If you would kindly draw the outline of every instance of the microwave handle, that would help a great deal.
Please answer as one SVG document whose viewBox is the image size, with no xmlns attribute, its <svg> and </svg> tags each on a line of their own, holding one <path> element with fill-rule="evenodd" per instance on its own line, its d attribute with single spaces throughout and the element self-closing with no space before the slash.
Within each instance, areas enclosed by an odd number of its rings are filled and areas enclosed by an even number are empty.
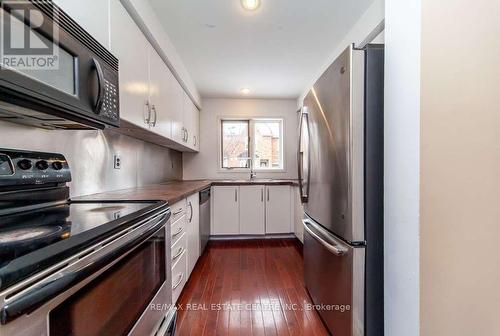
<svg viewBox="0 0 500 336">
<path fill-rule="evenodd" d="M 103 98 L 105 94 L 105 85 L 104 87 L 105 80 L 103 71 L 101 66 L 99 62 L 96 58 L 93 58 L 92 60 L 95 68 L 96 70 L 98 82 L 98 95 L 96 103 L 94 107 L 94 110 L 97 115 L 101 110 L 103 103 Z"/>
<path fill-rule="evenodd" d="M 141 235 L 129 241 L 110 253 L 95 261 L 77 270 L 61 275 L 61 277 L 46 283 L 42 283 L 30 290 L 25 294 L 4 306 L 0 311 L 0 324 L 4 325 L 14 320 L 23 315 L 31 312 L 72 287 L 112 262 L 125 255 L 157 233 L 161 228 L 165 226 L 165 219 L 169 219 L 167 215 L 163 215 L 149 228 Z"/>
</svg>

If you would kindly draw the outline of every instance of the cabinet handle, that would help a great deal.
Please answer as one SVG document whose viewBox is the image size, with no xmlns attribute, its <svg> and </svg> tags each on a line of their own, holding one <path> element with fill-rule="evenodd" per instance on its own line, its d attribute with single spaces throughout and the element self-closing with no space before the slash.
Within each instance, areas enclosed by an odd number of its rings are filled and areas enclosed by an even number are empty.
<svg viewBox="0 0 500 336">
<path fill-rule="evenodd" d="M 267 200 L 269 203 L 270 199 L 270 192 L 268 187 L 267 189 Z"/>
<path fill-rule="evenodd" d="M 194 146 L 197 146 L 197 138 L 198 137 L 194 136 Z"/>
<path fill-rule="evenodd" d="M 184 141 L 188 142 L 189 138 L 189 132 L 186 128 L 186 140 Z"/>
<path fill-rule="evenodd" d="M 176 233 L 172 234 L 172 238 L 174 238 L 183 232 L 183 227 L 179 227 L 178 231 Z"/>
<path fill-rule="evenodd" d="M 235 189 L 235 202 L 239 201 L 238 200 L 237 189 Z"/>
<path fill-rule="evenodd" d="M 190 210 L 190 214 L 189 223 L 191 223 L 193 218 L 193 209 L 191 201 L 189 203 Z"/>
<path fill-rule="evenodd" d="M 173 215 L 177 215 L 181 213 L 183 210 L 183 208 L 180 208 L 180 210 L 176 212 L 173 212 Z"/>
<path fill-rule="evenodd" d="M 154 116 L 154 121 L 153 121 L 151 126 L 154 127 L 156 127 L 157 123 L 157 111 L 155 105 L 152 105 L 152 110 L 154 113 L 153 112 Z"/>
<path fill-rule="evenodd" d="M 262 187 L 261 192 L 261 202 L 265 201 L 264 200 L 264 190 Z"/>
<path fill-rule="evenodd" d="M 184 247 L 182 246 L 181 246 L 178 251 L 172 258 L 172 260 L 173 262 L 181 256 L 184 251 Z"/>
<path fill-rule="evenodd" d="M 150 126 L 151 118 L 151 110 L 150 105 L 148 100 L 145 104 L 147 108 L 147 116 L 142 115 L 144 116 L 144 120 L 145 124 L 148 124 L 146 125 Z"/>
<path fill-rule="evenodd" d="M 184 273 L 181 273 L 179 277 L 179 278 L 178 282 L 174 285 L 172 286 L 172 290 L 175 290 L 182 282 L 184 275 Z"/>
</svg>

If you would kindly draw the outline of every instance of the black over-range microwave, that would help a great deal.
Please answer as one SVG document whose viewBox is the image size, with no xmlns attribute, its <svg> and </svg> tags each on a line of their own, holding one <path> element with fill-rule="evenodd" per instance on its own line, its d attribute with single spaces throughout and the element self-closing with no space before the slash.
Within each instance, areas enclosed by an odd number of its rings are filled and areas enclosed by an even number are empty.
<svg viewBox="0 0 500 336">
<path fill-rule="evenodd" d="M 52 129 L 100 129 L 119 126 L 119 105 L 118 60 L 104 47 L 50 0 L 36 0 L 24 1 L 0 0 L 1 39 L 0 54 L 0 120 L 8 121 Z"/>
</svg>

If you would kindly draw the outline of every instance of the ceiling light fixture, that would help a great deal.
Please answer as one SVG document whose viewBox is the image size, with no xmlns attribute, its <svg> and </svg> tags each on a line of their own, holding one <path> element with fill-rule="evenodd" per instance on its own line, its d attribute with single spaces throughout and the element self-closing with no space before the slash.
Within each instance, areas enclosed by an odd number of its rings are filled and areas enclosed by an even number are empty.
<svg viewBox="0 0 500 336">
<path fill-rule="evenodd" d="M 253 11 L 257 9 L 260 5 L 260 0 L 241 0 L 242 5 L 244 9 L 251 11 Z"/>
<path fill-rule="evenodd" d="M 241 91 L 242 94 L 247 95 L 250 93 L 250 89 L 248 88 L 242 88 Z"/>
</svg>

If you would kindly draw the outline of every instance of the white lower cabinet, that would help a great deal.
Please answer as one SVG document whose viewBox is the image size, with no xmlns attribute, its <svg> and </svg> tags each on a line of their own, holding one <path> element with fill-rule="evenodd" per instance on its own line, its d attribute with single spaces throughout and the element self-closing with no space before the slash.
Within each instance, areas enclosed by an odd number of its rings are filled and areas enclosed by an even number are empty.
<svg viewBox="0 0 500 336">
<path fill-rule="evenodd" d="M 172 269 L 172 301 L 174 305 L 176 303 L 187 281 L 188 276 L 187 275 L 186 265 L 187 255 L 185 251 L 183 254 L 178 257 L 177 261 L 173 264 Z"/>
<path fill-rule="evenodd" d="M 292 211 L 291 186 L 268 186 L 258 185 L 256 186 L 215 186 L 212 188 L 213 202 L 213 211 L 211 231 L 213 235 L 255 235 L 292 233 Z"/>
<path fill-rule="evenodd" d="M 265 203 L 264 198 L 265 190 L 265 186 L 240 186 L 239 190 L 240 194 L 239 228 L 239 234 L 245 235 L 246 234 L 265 234 Z"/>
<path fill-rule="evenodd" d="M 187 250 L 188 254 L 187 263 L 187 274 L 190 275 L 193 270 L 200 255 L 200 238 L 199 215 L 199 194 L 197 193 L 192 195 L 187 198 Z"/>
<path fill-rule="evenodd" d="M 291 191 L 291 186 L 266 186 L 266 233 L 271 234 L 289 233 L 293 232 L 291 224 L 292 224 L 292 214 Z"/>
<path fill-rule="evenodd" d="M 175 304 L 195 265 L 200 255 L 199 209 L 199 194 L 195 193 L 187 198 L 180 201 L 170 206 L 171 212 L 171 253 L 172 275 L 172 296 L 173 304 Z"/>
<path fill-rule="evenodd" d="M 213 218 L 211 232 L 214 235 L 234 235 L 239 234 L 240 230 L 239 225 L 239 186 L 216 186 L 212 188 Z"/>
</svg>

